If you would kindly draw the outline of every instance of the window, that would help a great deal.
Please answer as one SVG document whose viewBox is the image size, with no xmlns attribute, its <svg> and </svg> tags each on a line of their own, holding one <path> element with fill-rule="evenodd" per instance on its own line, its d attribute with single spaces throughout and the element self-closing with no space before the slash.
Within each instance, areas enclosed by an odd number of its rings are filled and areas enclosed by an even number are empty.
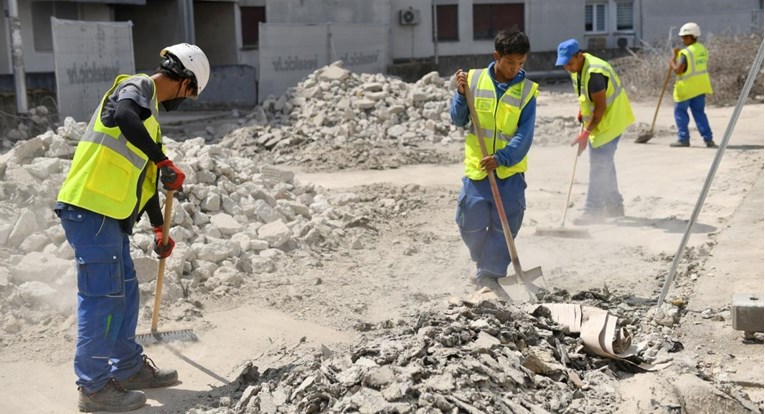
<svg viewBox="0 0 765 414">
<path fill-rule="evenodd" d="M 602 3 L 597 4 L 589 4 L 585 6 L 585 32 L 591 33 L 594 32 L 606 32 L 606 13 L 607 9 L 606 4 Z"/>
<path fill-rule="evenodd" d="M 633 2 L 621 2 L 616 4 L 616 31 L 630 31 L 634 30 L 633 17 Z"/>
<path fill-rule="evenodd" d="M 515 3 L 511 4 L 473 4 L 473 31 L 475 40 L 493 39 L 500 30 L 507 29 L 516 29 L 524 32 L 524 4 L 520 3 Z"/>
<path fill-rule="evenodd" d="M 240 7 L 242 35 L 243 48 L 257 48 L 259 43 L 259 23 L 266 21 L 265 7 L 261 6 L 256 7 Z"/>
<path fill-rule="evenodd" d="M 52 30 L 51 17 L 55 17 L 60 19 L 77 20 L 78 16 L 77 3 L 45 1 L 36 1 L 31 3 L 33 38 L 35 51 L 44 52 L 48 52 L 53 50 Z"/>
<path fill-rule="evenodd" d="M 459 41 L 458 20 L 458 5 L 436 5 L 437 21 L 437 37 L 438 41 Z"/>
</svg>

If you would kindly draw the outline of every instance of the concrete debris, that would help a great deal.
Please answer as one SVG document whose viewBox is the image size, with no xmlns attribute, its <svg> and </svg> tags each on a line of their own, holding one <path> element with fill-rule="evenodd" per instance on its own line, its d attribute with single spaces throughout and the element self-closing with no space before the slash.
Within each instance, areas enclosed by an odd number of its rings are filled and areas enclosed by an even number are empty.
<svg viewBox="0 0 765 414">
<path fill-rule="evenodd" d="M 276 413 L 349 412 L 372 413 L 426 413 L 449 412 L 486 413 L 612 413 L 618 411 L 623 400 L 618 390 L 618 381 L 625 367 L 610 360 L 582 353 L 578 335 L 567 333 L 546 317 L 528 314 L 520 308 L 493 300 L 484 300 L 474 304 L 468 301 L 451 300 L 448 305 L 415 316 L 410 321 L 384 322 L 361 334 L 348 352 L 333 353 L 293 347 L 280 349 L 248 363 L 233 385 L 216 390 L 220 393 L 209 397 L 217 402 L 211 406 L 200 406 L 188 412 L 196 414 L 254 412 L 247 407 L 258 407 Z M 730 407 L 731 412 L 749 412 L 742 402 L 694 376 L 703 386 L 681 390 L 683 395 L 719 399 L 709 407 Z M 694 408 L 704 401 L 689 401 Z M 278 394 L 280 404 L 274 404 Z"/>
<path fill-rule="evenodd" d="M 281 97 L 270 97 L 247 116 L 249 120 L 242 126 L 219 138 L 221 146 L 237 150 L 240 155 L 267 158 L 274 164 L 289 164 L 317 170 L 332 170 L 354 168 L 381 169 L 422 163 L 459 162 L 458 156 L 441 150 L 443 146 L 464 141 L 465 130 L 450 125 L 449 107 L 454 91 L 435 71 L 413 84 L 381 74 L 355 74 L 341 67 L 341 62 L 336 62 L 314 72 Z"/>
<path fill-rule="evenodd" d="M 368 195 L 340 192 L 327 195 L 319 193 L 315 186 L 298 183 L 293 172 L 258 163 L 231 149 L 208 144 L 201 137 L 179 143 L 165 138 L 166 151 L 187 174 L 183 192 L 179 193 L 170 234 L 176 242 L 175 250 L 166 263 L 165 303 L 181 308 L 189 304 L 202 305 L 193 297 L 212 293 L 218 297 L 230 294 L 245 283 L 256 283 L 272 274 L 290 252 L 320 256 L 324 253 L 341 249 L 364 249 L 376 232 L 374 224 L 406 213 L 422 204 L 422 196 L 417 185 L 403 188 L 378 186 L 381 191 Z M 18 143 L 0 156 L 0 210 L 5 218 L 0 227 L 0 326 L 6 334 L 20 333 L 45 315 L 62 323 L 75 307 L 76 274 L 72 250 L 52 209 L 58 191 L 71 162 L 71 156 L 86 125 L 67 118 L 61 128 Z M 139 275 L 143 317 L 149 317 L 153 298 L 157 259 L 153 252 L 153 238 L 146 218 L 137 223 L 131 242 L 131 249 Z M 387 209 L 383 199 L 395 200 L 395 209 Z M 39 317 L 29 318 L 28 313 L 33 306 Z M 60 293 L 62 288 L 71 294 L 51 295 L 51 289 Z"/>
</svg>

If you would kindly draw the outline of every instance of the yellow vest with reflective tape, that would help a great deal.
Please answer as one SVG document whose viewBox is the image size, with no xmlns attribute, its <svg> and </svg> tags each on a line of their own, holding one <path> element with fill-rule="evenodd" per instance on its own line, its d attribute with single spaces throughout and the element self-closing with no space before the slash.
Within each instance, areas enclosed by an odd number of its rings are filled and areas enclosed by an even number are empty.
<svg viewBox="0 0 765 414">
<path fill-rule="evenodd" d="M 141 210 L 149 199 L 157 192 L 157 168 L 153 162 L 148 162 L 148 157 L 125 138 L 118 127 L 106 127 L 100 119 L 104 103 L 120 84 L 131 77 L 143 76 L 152 79 L 146 75 L 119 75 L 111 88 L 103 97 L 76 149 L 70 170 L 58 195 L 58 201 L 72 205 L 119 220 L 125 219 Z M 152 115 L 142 123 L 156 144 L 161 142 L 161 133 L 157 119 L 158 105 L 156 94 L 156 85 L 150 104 Z"/>
<path fill-rule="evenodd" d="M 591 73 L 599 73 L 609 78 L 606 92 L 606 110 L 600 122 L 591 133 L 589 137 L 592 147 L 597 148 L 611 141 L 624 132 L 628 126 L 634 122 L 635 118 L 625 90 L 622 86 L 619 78 L 609 63 L 588 53 L 584 53 L 585 59 L 582 70 L 580 89 L 578 91 L 577 78 L 577 73 L 571 74 L 574 90 L 579 99 L 583 123 L 587 126 L 594 110 L 594 104 L 590 99 L 588 87 Z"/>
<path fill-rule="evenodd" d="M 673 93 L 673 98 L 675 102 L 679 102 L 687 100 L 703 94 L 713 94 L 709 73 L 707 69 L 708 55 L 707 50 L 703 44 L 696 42 L 679 51 L 686 59 L 686 71 L 682 74 L 677 75 Z"/>
<path fill-rule="evenodd" d="M 498 100 L 493 82 L 487 69 L 473 69 L 468 72 L 468 85 L 474 98 L 474 105 L 479 123 L 482 129 L 485 144 L 489 155 L 493 154 L 507 146 L 517 130 L 521 112 L 531 99 L 538 95 L 537 84 L 526 79 L 510 87 Z M 474 125 L 471 126 L 465 141 L 465 175 L 472 180 L 480 180 L 486 177 L 487 173 L 481 169 L 480 162 L 483 157 Z M 502 179 L 527 170 L 527 156 L 513 166 L 499 166 L 496 170 L 497 177 Z"/>
</svg>

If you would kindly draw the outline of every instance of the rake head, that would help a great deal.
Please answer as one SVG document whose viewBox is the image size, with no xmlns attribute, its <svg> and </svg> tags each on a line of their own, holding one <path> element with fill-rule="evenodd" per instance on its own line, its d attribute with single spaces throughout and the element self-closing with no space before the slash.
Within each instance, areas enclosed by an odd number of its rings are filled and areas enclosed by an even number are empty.
<svg viewBox="0 0 765 414">
<path fill-rule="evenodd" d="M 178 330 L 158 332 L 154 332 L 136 335 L 136 342 L 143 346 L 173 342 L 194 342 L 198 340 L 198 338 L 191 329 L 181 329 L 183 330 Z"/>
</svg>

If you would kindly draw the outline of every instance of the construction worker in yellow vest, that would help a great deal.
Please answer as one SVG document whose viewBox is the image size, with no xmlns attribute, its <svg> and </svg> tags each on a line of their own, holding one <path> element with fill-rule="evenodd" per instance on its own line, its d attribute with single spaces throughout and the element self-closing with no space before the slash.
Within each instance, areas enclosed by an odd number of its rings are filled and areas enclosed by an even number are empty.
<svg viewBox="0 0 765 414">
<path fill-rule="evenodd" d="M 78 145 L 67 177 L 60 190 L 54 210 L 60 218 L 68 241 L 74 250 L 78 281 L 78 334 L 74 363 L 79 391 L 79 411 L 129 411 L 145 406 L 146 397 L 140 389 L 168 386 L 177 382 L 177 371 L 158 368 L 143 352 L 135 337 L 139 305 L 139 286 L 130 252 L 129 237 L 135 224 L 146 211 L 155 235 L 154 251 L 163 259 L 171 254 L 174 244 L 171 237 L 167 245 L 161 245 L 163 220 L 157 188 L 160 181 L 167 190 L 181 190 L 185 175 L 164 153 L 157 115 L 159 102 L 167 110 L 174 110 L 187 98 L 195 99 L 206 87 L 210 74 L 209 61 L 198 46 L 182 43 L 161 50 L 161 64 L 153 75 L 119 75 L 103 97 Z"/>
<path fill-rule="evenodd" d="M 536 108 L 537 84 L 527 79 L 523 68 L 530 50 L 530 44 L 526 35 L 516 30 L 503 30 L 496 35 L 493 59 L 485 69 L 471 69 L 468 73 L 458 69 L 455 75 L 457 87 L 450 109 L 452 124 L 459 126 L 468 126 L 470 116 L 465 90 L 469 87 L 474 99 L 474 105 L 489 155 L 483 158 L 475 128 L 471 125 L 465 141 L 465 175 L 462 180 L 462 189 L 458 197 L 456 220 L 463 240 L 477 269 L 471 280 L 481 286 L 486 286 L 497 292 L 503 292 L 496 279 L 505 277 L 510 258 L 498 211 L 494 202 L 487 174 L 495 174 L 497 185 L 508 222 L 513 238 L 517 236 L 524 216 L 527 161 L 527 155 L 533 139 Z"/>
<path fill-rule="evenodd" d="M 697 41 L 701 34 L 700 28 L 697 23 L 690 22 L 685 24 L 680 28 L 679 35 L 685 48 L 674 48 L 669 64 L 676 75 L 676 81 L 674 86 L 673 97 L 675 104 L 674 116 L 678 132 L 678 140 L 669 146 L 674 147 L 690 147 L 690 141 L 688 108 L 689 108 L 707 148 L 717 148 L 705 111 L 705 96 L 713 92 L 707 67 L 708 61 L 708 52 L 704 45 Z"/>
<path fill-rule="evenodd" d="M 574 219 L 574 224 L 589 224 L 601 221 L 608 217 L 620 217 L 624 215 L 623 197 L 619 192 L 614 158 L 618 143 L 622 134 L 635 120 L 626 92 L 612 67 L 605 61 L 581 50 L 576 39 L 569 39 L 559 44 L 556 63 L 570 73 L 574 90 L 580 105 L 580 114 L 583 128 L 571 144 L 578 145 L 578 154 L 582 153 L 589 143 L 590 166 L 588 190 L 583 215 Z"/>
</svg>

